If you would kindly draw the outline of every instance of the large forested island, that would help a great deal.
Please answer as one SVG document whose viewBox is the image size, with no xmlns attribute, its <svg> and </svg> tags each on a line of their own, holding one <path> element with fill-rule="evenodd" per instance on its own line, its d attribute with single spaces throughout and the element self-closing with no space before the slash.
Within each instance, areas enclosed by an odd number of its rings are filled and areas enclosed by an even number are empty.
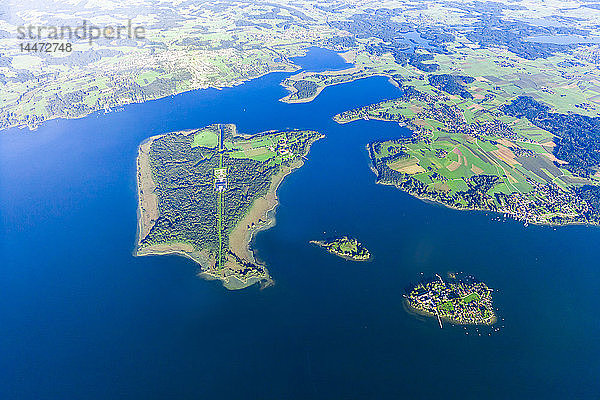
<svg viewBox="0 0 600 400">
<path fill-rule="evenodd" d="M 367 248 L 362 245 L 357 239 L 346 236 L 342 236 L 340 237 L 322 241 L 310 241 L 311 244 L 314 244 L 324 249 L 330 253 L 348 260 L 355 261 L 366 261 L 370 259 L 371 255 Z"/>
<path fill-rule="evenodd" d="M 239 134 L 234 124 L 208 126 L 204 128 L 170 133 L 152 137 L 140 145 L 137 163 L 139 202 L 139 222 L 136 255 L 165 254 L 173 253 L 187 256 L 201 265 L 200 275 L 208 279 L 219 279 L 229 289 L 240 289 L 259 282 L 263 286 L 271 284 L 272 280 L 265 266 L 255 259 L 249 245 L 254 233 L 272 226 L 274 210 L 277 204 L 276 190 L 286 175 L 303 165 L 303 158 L 307 155 L 312 144 L 324 136 L 314 131 L 270 131 L 251 136 Z"/>
<path fill-rule="evenodd" d="M 450 274 L 445 280 L 438 275 L 434 278 L 422 281 L 413 287 L 404 295 L 406 304 L 410 310 L 420 314 L 436 317 L 441 328 L 443 320 L 462 325 L 490 325 L 496 322 L 497 318 L 493 308 L 492 299 L 492 290 L 485 283 L 481 282 L 470 276 L 458 278 L 455 274 Z"/>
</svg>

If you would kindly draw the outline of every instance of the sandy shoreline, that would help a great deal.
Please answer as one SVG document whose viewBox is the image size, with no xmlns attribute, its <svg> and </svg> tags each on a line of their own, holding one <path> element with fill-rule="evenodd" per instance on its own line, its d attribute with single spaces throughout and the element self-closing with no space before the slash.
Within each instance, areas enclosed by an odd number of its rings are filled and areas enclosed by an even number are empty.
<svg viewBox="0 0 600 400">
<path fill-rule="evenodd" d="M 238 223 L 231 233 L 229 238 L 230 250 L 240 257 L 252 262 L 257 262 L 250 247 L 254 235 L 259 232 L 275 226 L 275 219 L 274 212 L 279 203 L 277 195 L 277 189 L 287 175 L 299 168 L 304 164 L 301 158 L 292 163 L 289 167 L 283 167 L 281 171 L 274 175 L 268 190 L 264 196 L 256 199 L 244 217 Z"/>
<path fill-rule="evenodd" d="M 138 218 L 138 222 L 134 255 L 141 256 L 155 254 L 167 254 L 177 252 L 188 252 L 193 251 L 193 245 L 186 243 L 181 243 L 159 244 L 141 248 L 141 242 L 148 234 L 159 216 L 158 203 L 158 198 L 155 192 L 156 186 L 152 176 L 149 155 L 152 142 L 166 134 L 159 134 L 151 137 L 143 141 L 138 147 L 138 155 L 136 159 L 136 178 L 138 198 L 138 207 L 137 212 Z M 180 132 L 183 134 L 190 134 L 196 130 L 186 130 Z"/>
<path fill-rule="evenodd" d="M 303 158 L 307 156 L 313 143 L 325 137 L 321 134 L 317 139 L 309 143 L 307 152 L 287 166 L 283 166 L 281 170 L 273 176 L 267 193 L 263 196 L 256 199 L 246 214 L 238 223 L 229 236 L 230 250 L 239 257 L 246 259 L 252 262 L 257 262 L 251 249 L 250 246 L 255 235 L 260 231 L 269 229 L 275 226 L 276 222 L 275 213 L 276 209 L 279 204 L 277 193 L 278 188 L 287 176 L 304 165 Z"/>
<path fill-rule="evenodd" d="M 149 163 L 149 150 L 154 139 L 161 136 L 154 136 L 142 142 L 138 148 L 138 155 L 136 161 L 137 168 L 136 173 L 136 178 L 138 194 L 138 230 L 136 236 L 136 253 L 138 253 L 142 238 L 148 234 L 155 221 L 158 217 L 158 199 L 154 192 L 156 188 L 152 176 L 151 169 Z"/>
</svg>

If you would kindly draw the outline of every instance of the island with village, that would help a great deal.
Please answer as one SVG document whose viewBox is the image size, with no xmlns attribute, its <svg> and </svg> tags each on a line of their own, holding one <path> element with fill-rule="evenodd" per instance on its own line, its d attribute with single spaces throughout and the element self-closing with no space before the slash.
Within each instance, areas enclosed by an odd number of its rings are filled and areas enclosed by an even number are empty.
<svg viewBox="0 0 600 400">
<path fill-rule="evenodd" d="M 339 237 L 328 240 L 318 241 L 313 240 L 309 242 L 318 246 L 324 249 L 330 253 L 347 260 L 356 261 L 367 261 L 371 259 L 371 255 L 368 249 L 355 238 L 344 236 Z"/>
<path fill-rule="evenodd" d="M 438 274 L 432 278 L 424 280 L 413 286 L 404 294 L 406 308 L 411 312 L 421 315 L 437 318 L 440 328 L 444 327 L 442 321 L 446 321 L 452 324 L 465 325 L 492 325 L 498 320 L 494 311 L 492 299 L 493 290 L 484 283 L 471 276 L 463 277 L 450 272 L 445 280 Z"/>
</svg>

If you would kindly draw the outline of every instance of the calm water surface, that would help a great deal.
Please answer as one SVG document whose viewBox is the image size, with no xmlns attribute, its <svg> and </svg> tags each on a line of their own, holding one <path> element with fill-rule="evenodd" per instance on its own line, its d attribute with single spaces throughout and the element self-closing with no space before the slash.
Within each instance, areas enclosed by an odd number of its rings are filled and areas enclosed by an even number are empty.
<svg viewBox="0 0 600 400">
<path fill-rule="evenodd" d="M 546 35 L 530 36 L 525 39 L 530 42 L 564 45 L 575 44 L 596 44 L 600 43 L 600 36 L 588 36 L 588 37 L 576 35 L 558 34 L 556 35 Z"/>
<path fill-rule="evenodd" d="M 364 146 L 371 140 L 409 134 L 393 123 L 363 121 L 341 126 L 330 120 L 335 113 L 398 95 L 397 89 L 379 77 L 327 89 L 311 104 L 289 105 L 276 101 L 286 93 L 279 83 L 285 74 L 272 74 L 233 89 L 198 91 L 127 107 L 122 112 L 92 115 L 83 119 L 49 121 L 34 132 L 16 129 L 0 133 L 0 398 L 5 399 L 334 399 L 417 399 L 598 398 L 600 391 L 600 307 L 599 229 L 586 227 L 548 228 L 496 221 L 486 213 L 460 212 L 421 202 L 393 188 L 375 185 Z M 280 188 L 276 227 L 256 236 L 256 253 L 268 265 L 277 285 L 261 292 L 256 286 L 236 293 L 195 277 L 196 265 L 180 256 L 131 257 L 136 231 L 135 159 L 138 144 L 149 136 L 218 122 L 235 122 L 243 132 L 254 133 L 269 129 L 307 128 L 320 130 L 328 136 L 315 144 L 304 167 L 289 176 Z M 403 289 L 421 275 L 451 270 L 470 272 L 500 291 L 495 296 L 504 328 L 488 337 L 489 330 L 443 326 L 408 315 L 401 306 Z M 358 236 L 376 257 L 372 263 L 350 263 L 327 254 L 307 242 L 340 232 Z M 312 51 L 302 62 L 306 68 L 342 68 L 343 61 L 321 51 Z"/>
</svg>

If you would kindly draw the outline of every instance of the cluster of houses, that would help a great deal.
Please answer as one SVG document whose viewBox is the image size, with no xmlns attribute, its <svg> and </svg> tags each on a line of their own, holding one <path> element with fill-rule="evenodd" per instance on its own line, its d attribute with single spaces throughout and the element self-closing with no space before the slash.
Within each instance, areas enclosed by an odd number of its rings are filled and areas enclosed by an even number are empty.
<svg viewBox="0 0 600 400">
<path fill-rule="evenodd" d="M 216 191 L 219 192 L 224 192 L 227 188 L 228 184 L 227 177 L 227 169 L 225 168 L 216 168 L 215 170 L 214 168 L 215 179 L 214 186 Z"/>
<path fill-rule="evenodd" d="M 493 320 L 494 316 L 491 299 L 491 289 L 481 282 L 470 282 L 456 281 L 447 283 L 440 279 L 417 285 L 406 297 L 411 307 L 438 317 L 445 318 L 451 321 L 461 324 L 484 324 L 489 323 Z"/>
<path fill-rule="evenodd" d="M 594 222 L 589 221 L 587 217 L 591 212 L 589 204 L 573 190 L 563 190 L 555 184 L 551 183 L 540 183 L 529 178 L 528 177 L 527 182 L 534 187 L 530 193 L 524 194 L 515 192 L 508 195 L 496 194 L 502 205 L 500 211 L 506 216 L 529 223 L 551 223 L 558 224 L 579 222 L 584 223 Z"/>
<path fill-rule="evenodd" d="M 269 148 L 272 152 L 275 152 L 282 156 L 286 155 L 291 153 L 291 152 L 288 147 L 287 139 L 285 135 L 283 135 L 278 139 L 277 143 Z"/>
</svg>

